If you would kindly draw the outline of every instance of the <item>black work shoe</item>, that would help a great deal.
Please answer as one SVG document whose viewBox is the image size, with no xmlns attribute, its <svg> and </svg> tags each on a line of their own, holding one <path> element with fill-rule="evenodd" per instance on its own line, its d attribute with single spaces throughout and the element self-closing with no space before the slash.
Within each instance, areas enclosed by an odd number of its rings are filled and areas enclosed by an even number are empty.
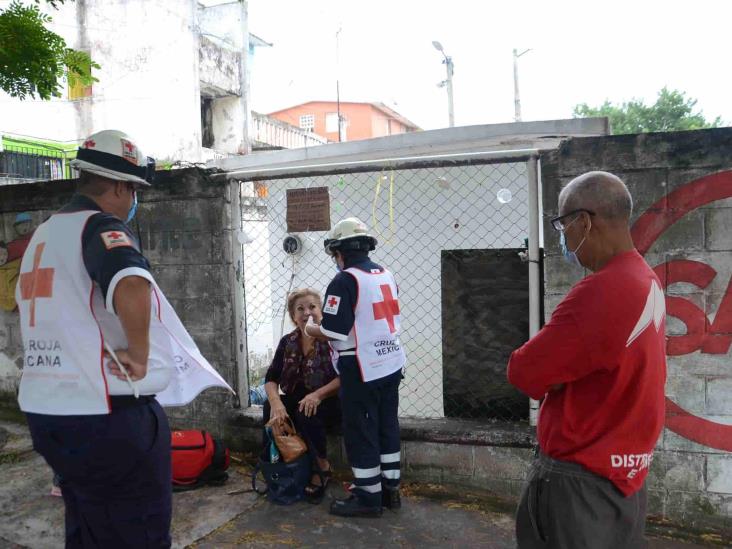
<svg viewBox="0 0 732 549">
<path fill-rule="evenodd" d="M 367 506 L 360 502 L 356 496 L 350 496 L 349 498 L 343 499 L 336 499 L 332 501 L 330 508 L 330 514 L 345 517 L 380 517 L 382 514 L 382 510 L 381 506 Z"/>
<path fill-rule="evenodd" d="M 387 488 L 382 486 L 382 506 L 388 509 L 393 510 L 397 510 L 401 508 L 401 501 L 399 489 L 393 489 Z"/>
</svg>

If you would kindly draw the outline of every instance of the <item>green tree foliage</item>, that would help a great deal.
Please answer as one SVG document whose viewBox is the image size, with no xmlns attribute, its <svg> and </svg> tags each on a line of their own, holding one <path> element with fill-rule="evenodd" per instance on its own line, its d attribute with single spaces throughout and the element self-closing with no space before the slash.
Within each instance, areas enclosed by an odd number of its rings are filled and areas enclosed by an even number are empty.
<svg viewBox="0 0 732 549">
<path fill-rule="evenodd" d="M 91 69 L 100 67 L 90 59 L 90 54 L 68 48 L 63 38 L 45 28 L 52 20 L 50 16 L 41 12 L 38 6 L 39 0 L 35 0 L 35 4 L 23 5 L 19 0 L 15 0 L 4 10 L 0 11 L 0 88 L 13 97 L 22 99 L 39 97 L 44 100 L 60 96 L 64 77 L 73 85 L 78 81 L 88 86 L 96 79 L 91 76 Z M 67 0 L 44 0 L 55 9 Z"/>
<path fill-rule="evenodd" d="M 636 99 L 616 105 L 606 101 L 599 107 L 591 107 L 584 103 L 576 106 L 573 113 L 575 118 L 594 117 L 609 117 L 612 134 L 626 134 L 688 130 L 718 127 L 723 123 L 720 116 L 711 121 L 707 121 L 701 112 L 694 112 L 697 101 L 686 97 L 686 93 L 675 90 L 668 90 L 665 86 L 659 93 L 655 104 L 647 105 L 641 100 Z"/>
</svg>

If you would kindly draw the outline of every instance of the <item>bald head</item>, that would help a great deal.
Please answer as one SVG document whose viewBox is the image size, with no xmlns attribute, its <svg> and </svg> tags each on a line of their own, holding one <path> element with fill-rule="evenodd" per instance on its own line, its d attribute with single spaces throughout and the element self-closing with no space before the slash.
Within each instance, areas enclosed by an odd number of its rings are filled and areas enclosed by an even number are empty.
<svg viewBox="0 0 732 549">
<path fill-rule="evenodd" d="M 559 198 L 559 214 L 563 215 L 578 209 L 585 209 L 593 211 L 597 216 L 612 222 L 628 222 L 632 213 L 632 198 L 626 186 L 621 179 L 611 173 L 600 171 L 593 171 L 584 174 L 572 180 L 561 192 Z"/>
</svg>

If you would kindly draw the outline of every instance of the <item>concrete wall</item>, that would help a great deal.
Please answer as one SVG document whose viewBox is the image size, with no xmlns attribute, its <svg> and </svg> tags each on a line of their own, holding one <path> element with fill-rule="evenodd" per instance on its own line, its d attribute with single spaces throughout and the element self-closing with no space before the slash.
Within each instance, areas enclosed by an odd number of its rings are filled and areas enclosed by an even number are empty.
<svg viewBox="0 0 732 549">
<path fill-rule="evenodd" d="M 666 427 L 659 441 L 649 479 L 651 511 L 689 522 L 720 521 L 729 525 L 732 512 L 732 367 L 730 352 L 732 333 L 732 128 L 689 132 L 571 139 L 556 151 L 543 155 L 541 165 L 545 219 L 556 214 L 557 197 L 561 187 L 575 176 L 589 170 L 606 170 L 618 174 L 628 185 L 635 201 L 634 242 L 665 283 L 667 299 L 668 374 Z M 583 273 L 563 262 L 555 232 L 546 223 L 545 302 L 547 316 Z"/>
<path fill-rule="evenodd" d="M 201 93 L 216 97 L 240 94 L 240 75 L 239 70 L 240 54 L 230 49 L 222 47 L 221 42 L 213 40 L 203 33 L 200 40 L 199 57 L 199 66 L 201 85 Z"/>
<path fill-rule="evenodd" d="M 534 453 L 533 429 L 525 422 L 512 422 L 404 418 L 400 419 L 402 479 L 407 482 L 448 483 L 490 490 L 508 500 L 517 500 L 521 493 Z M 237 449 L 257 453 L 261 450 L 262 430 L 261 408 L 241 409 L 233 414 L 226 427 L 227 440 Z M 350 470 L 342 438 L 337 432 L 328 437 L 328 457 L 336 467 Z"/>
<path fill-rule="evenodd" d="M 246 123 L 247 118 L 241 98 L 237 96 L 228 96 L 213 100 L 212 108 L 213 120 L 213 134 L 214 138 L 213 149 L 222 152 L 232 154 L 244 154 L 248 151 L 243 138 L 243 133 L 242 129 Z"/>
<path fill-rule="evenodd" d="M 238 51 L 242 51 L 249 46 L 248 32 L 242 32 L 247 30 L 247 22 L 241 19 L 243 3 L 245 11 L 247 2 L 245 0 L 206 6 L 199 4 L 198 17 L 201 34 L 209 39 Z"/>
<path fill-rule="evenodd" d="M 213 150 L 228 154 L 246 154 L 249 149 L 248 139 L 251 132 L 251 118 L 249 110 L 250 83 L 249 58 L 253 56 L 254 49 L 249 47 L 249 39 L 246 1 L 242 1 L 204 7 L 199 4 L 198 19 L 200 27 L 200 79 L 202 96 L 214 97 L 213 106 Z"/>
<path fill-rule="evenodd" d="M 200 170 L 189 169 L 159 174 L 162 180 L 151 190 L 140 194 L 141 204 L 137 215 L 144 253 L 153 266 L 153 274 L 204 355 L 232 386 L 237 389 L 235 315 L 233 309 L 235 285 L 231 283 L 232 253 L 229 236 L 237 221 L 232 222 L 229 193 L 230 189 L 226 184 L 213 182 Z M 18 212 L 29 212 L 36 226 L 65 203 L 73 192 L 73 181 L 0 187 L 0 240 L 14 238 L 13 224 Z M 13 407 L 22 364 L 22 353 L 18 313 L 0 309 L 0 399 Z M 221 389 L 209 389 L 187 407 L 167 409 L 172 425 L 196 425 L 218 433 L 223 431 L 222 419 L 234 406 L 233 397 Z"/>
</svg>

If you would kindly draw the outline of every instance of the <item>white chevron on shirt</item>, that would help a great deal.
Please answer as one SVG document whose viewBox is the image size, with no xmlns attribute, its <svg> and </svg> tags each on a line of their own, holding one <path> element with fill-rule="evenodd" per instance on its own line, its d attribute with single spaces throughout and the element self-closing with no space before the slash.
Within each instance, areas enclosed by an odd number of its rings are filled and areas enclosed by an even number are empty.
<svg viewBox="0 0 732 549">
<path fill-rule="evenodd" d="M 661 323 L 665 315 L 665 297 L 663 292 L 655 280 L 652 280 L 647 299 L 643 310 L 639 318 L 626 343 L 627 348 L 641 335 L 641 333 L 653 323 L 657 331 L 660 329 Z"/>
</svg>

